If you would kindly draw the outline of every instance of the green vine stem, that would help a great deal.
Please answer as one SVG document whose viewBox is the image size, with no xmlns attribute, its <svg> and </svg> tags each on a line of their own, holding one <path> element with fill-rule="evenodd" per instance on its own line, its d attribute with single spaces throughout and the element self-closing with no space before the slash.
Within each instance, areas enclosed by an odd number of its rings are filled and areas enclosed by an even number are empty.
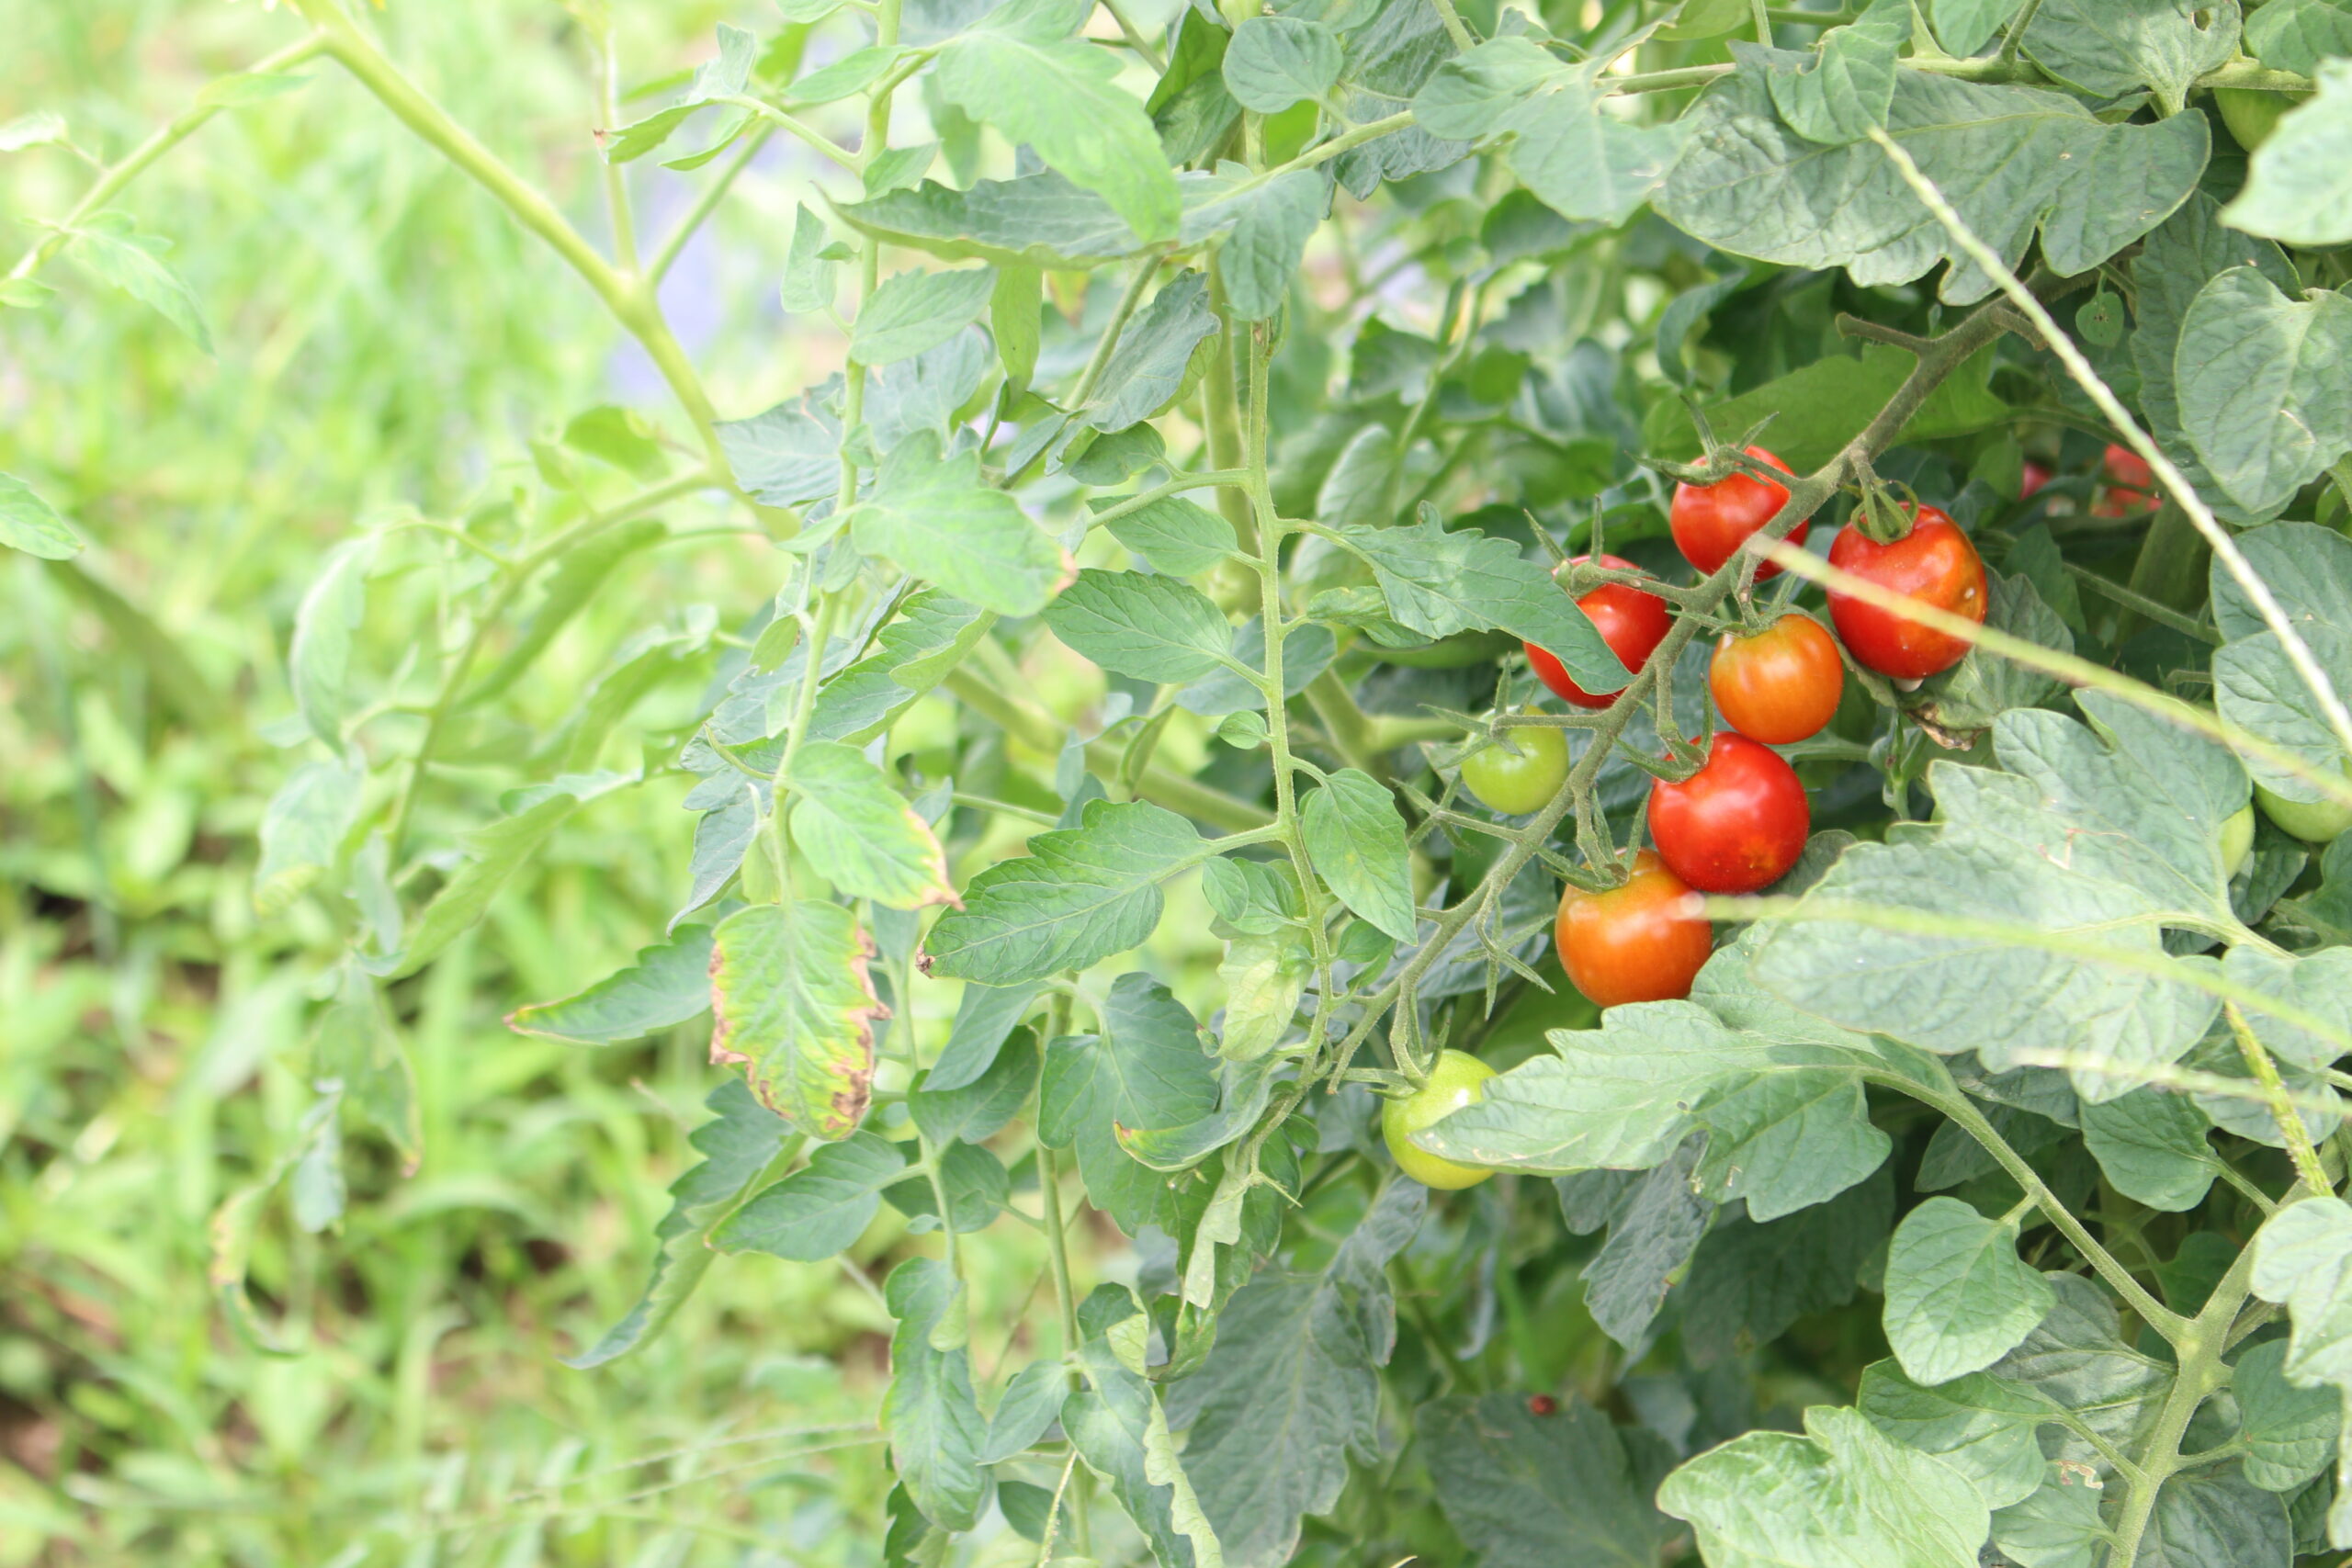
<svg viewBox="0 0 2352 1568">
<path fill-rule="evenodd" d="M 619 323 L 639 344 L 694 425 L 712 472 L 728 471 L 716 431 L 717 415 L 699 378 L 669 328 L 648 281 L 606 261 L 539 190 L 524 180 L 456 121 L 381 52 L 334 0 L 288 0 L 315 29 L 324 50 L 416 135 L 484 187 L 516 220 L 548 244 L 585 281 Z"/>
<path fill-rule="evenodd" d="M 74 231 L 145 170 L 229 106 L 223 101 L 210 101 L 201 93 L 197 101 L 158 128 L 129 153 L 104 169 L 69 212 L 47 227 L 51 231 L 23 253 L 6 275 L 7 282 L 28 280 L 71 240 Z M 306 62 L 330 48 L 324 34 L 315 32 L 263 58 L 237 75 L 270 75 Z"/>
</svg>

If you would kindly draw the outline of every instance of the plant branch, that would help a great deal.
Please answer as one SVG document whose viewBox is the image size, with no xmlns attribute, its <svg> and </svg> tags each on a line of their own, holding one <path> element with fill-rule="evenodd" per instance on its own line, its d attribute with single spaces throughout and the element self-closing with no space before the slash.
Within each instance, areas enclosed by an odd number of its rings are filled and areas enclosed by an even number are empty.
<svg viewBox="0 0 2352 1568">
<path fill-rule="evenodd" d="M 107 203 L 142 172 L 229 106 L 224 101 L 209 101 L 200 93 L 197 101 L 161 126 L 124 157 L 105 168 L 73 208 L 61 219 L 47 226 L 51 231 L 23 253 L 6 276 L 9 282 L 29 278 L 70 241 L 75 230 Z M 272 74 L 305 62 L 329 49 L 324 33 L 314 31 L 303 39 L 265 57 L 237 75 Z"/>
<path fill-rule="evenodd" d="M 2267 583 L 2256 573 L 2236 543 L 2158 445 L 2146 434 L 2042 305 L 1997 254 L 1976 235 L 1906 152 L 1882 130 L 1873 128 L 1870 133 L 1906 184 L 1969 257 L 2034 326 L 2072 377 L 2148 466 L 2196 526 L 2282 646 L 2300 678 L 2318 702 L 2337 741 L 2352 752 L 2352 716 L 2302 637 L 2292 626 Z"/>
<path fill-rule="evenodd" d="M 707 184 L 693 206 L 666 238 L 645 272 L 650 283 L 658 287 L 695 233 L 698 231 L 740 175 L 748 168 L 774 134 L 774 126 L 763 123 L 747 135 L 719 174 Z"/>
</svg>

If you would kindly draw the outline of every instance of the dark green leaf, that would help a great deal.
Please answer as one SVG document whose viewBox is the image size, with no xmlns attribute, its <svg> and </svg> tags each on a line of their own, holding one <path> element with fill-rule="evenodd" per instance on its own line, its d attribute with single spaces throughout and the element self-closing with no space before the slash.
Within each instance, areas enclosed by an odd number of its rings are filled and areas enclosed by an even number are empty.
<svg viewBox="0 0 2352 1568">
<path fill-rule="evenodd" d="M 1088 569 L 1046 609 L 1046 624 L 1067 647 L 1109 671 L 1159 683 L 1184 683 L 1220 667 L 1232 640 L 1232 628 L 1220 609 L 1202 592 L 1175 577 Z"/>
<path fill-rule="evenodd" d="M 1301 824 L 1307 853 L 1317 871 L 1344 905 L 1383 931 L 1403 942 L 1414 940 L 1419 924 L 1413 897 L 1404 822 L 1388 790 L 1367 774 L 1352 768 L 1331 773 L 1322 786 L 1309 795 L 1301 808 Z"/>
<path fill-rule="evenodd" d="M 901 1178 L 908 1161 L 899 1146 L 869 1131 L 859 1130 L 843 1141 L 817 1147 L 808 1165 L 763 1190 L 725 1220 L 711 1238 L 712 1246 L 728 1252 L 756 1251 L 803 1263 L 826 1260 L 854 1246 L 878 1212 L 881 1190 Z"/>
<path fill-rule="evenodd" d="M 898 1322 L 891 1344 L 892 1381 L 882 1403 L 882 1425 L 888 1435 L 893 1469 L 925 1517 L 945 1530 L 971 1529 L 986 1494 L 986 1477 L 978 1461 L 987 1430 L 972 1389 L 965 1348 L 939 1348 L 935 1331 L 957 1310 L 962 1286 L 940 1260 L 914 1258 L 895 1269 L 885 1286 L 888 1305 Z"/>
<path fill-rule="evenodd" d="M 1645 1497 L 1609 1417 L 1577 1400 L 1547 1416 L 1532 1415 L 1523 1399 L 1502 1393 L 1481 1398 L 1455 1397 L 1431 1401 L 1414 1413 L 1416 1433 L 1447 1518 L 1484 1568 L 1642 1568 L 1656 1562 L 1662 1542 L 1662 1523 Z"/>
</svg>

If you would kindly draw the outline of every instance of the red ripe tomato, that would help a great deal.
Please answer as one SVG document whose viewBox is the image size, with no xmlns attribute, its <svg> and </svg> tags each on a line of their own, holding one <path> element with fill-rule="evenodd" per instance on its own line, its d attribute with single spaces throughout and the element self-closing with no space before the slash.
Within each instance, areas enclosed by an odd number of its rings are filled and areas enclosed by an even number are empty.
<svg viewBox="0 0 2352 1568">
<path fill-rule="evenodd" d="M 1555 928 L 1555 942 L 1567 976 L 1581 993 L 1602 1008 L 1631 1002 L 1684 998 L 1713 950 L 1712 925 L 1693 907 L 1691 889 L 1650 850 L 1639 852 L 1627 883 L 1600 893 L 1570 888 L 1562 900 Z"/>
<path fill-rule="evenodd" d="M 1681 554 L 1702 574 L 1712 574 L 1721 568 L 1748 537 L 1762 528 L 1789 499 L 1786 488 L 1738 471 L 1713 485 L 1679 484 L 1669 510 L 1671 533 Z M 1776 456 L 1759 446 L 1745 448 L 1747 457 L 1784 473 L 1792 472 Z M 1808 534 L 1809 523 L 1800 522 L 1786 537 L 1792 544 L 1801 544 Z M 1756 572 L 1759 581 L 1775 574 L 1779 569 L 1766 562 Z"/>
<path fill-rule="evenodd" d="M 2023 465 L 2018 501 L 2029 500 L 2050 482 L 2054 476 L 2050 469 L 2038 462 L 2028 460 Z"/>
<path fill-rule="evenodd" d="M 2155 487 L 2153 470 L 2148 462 L 2128 447 L 2111 443 L 2106 447 L 2101 464 L 2109 482 L 2091 507 L 2092 515 L 2106 517 L 2126 517 L 2154 505 Z"/>
<path fill-rule="evenodd" d="M 1669 628 L 1670 615 L 1664 600 L 1627 585 L 1609 583 L 1586 593 L 1576 602 L 1593 623 L 1606 643 L 1630 671 L 1638 673 Z M 1557 659 L 1533 643 L 1524 644 L 1532 667 L 1548 688 L 1568 703 L 1589 708 L 1604 708 L 1613 700 L 1615 693 L 1595 694 L 1578 687 Z M 1603 568 L 1629 571 L 1640 570 L 1634 563 L 1614 556 L 1603 555 L 1596 562 Z M 1593 558 L 1580 556 L 1569 564 L 1580 564 Z"/>
<path fill-rule="evenodd" d="M 1790 763 L 1768 747 L 1739 734 L 1718 732 L 1713 739 L 1706 763 L 1680 783 L 1659 782 L 1653 786 L 1648 817 L 1651 834 L 1668 868 L 1692 888 L 1710 894 L 1750 893 L 1780 879 L 1795 863 L 1804 848 L 1810 823 L 1809 798 Z"/>
<path fill-rule="evenodd" d="M 1719 641 L 1710 667 L 1710 688 L 1726 723 L 1744 736 L 1771 745 L 1792 744 L 1819 732 L 1834 716 L 1842 694 L 1843 667 L 1832 637 L 1817 623 L 1805 615 L 1791 614 L 1752 636 L 1727 632 Z"/>
<path fill-rule="evenodd" d="M 1833 566 L 1935 609 L 1981 624 L 1988 608 L 1984 566 L 1971 539 L 1938 507 L 1918 505 L 1911 531 L 1901 540 L 1881 546 L 1849 525 L 1833 542 L 1827 557 Z M 1959 661 L 1969 645 L 1962 639 L 1931 628 L 1900 613 L 1832 590 L 1826 597 L 1838 635 L 1862 666 L 1897 679 L 1918 679 L 1942 671 Z"/>
</svg>

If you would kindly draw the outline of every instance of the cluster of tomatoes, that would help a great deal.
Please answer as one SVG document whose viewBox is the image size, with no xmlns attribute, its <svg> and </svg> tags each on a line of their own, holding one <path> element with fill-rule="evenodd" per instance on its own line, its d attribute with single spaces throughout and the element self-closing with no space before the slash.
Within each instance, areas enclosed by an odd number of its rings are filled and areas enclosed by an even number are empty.
<svg viewBox="0 0 2352 1568">
<path fill-rule="evenodd" d="M 1939 673 L 1960 661 L 1968 643 L 1902 614 L 1832 591 L 1827 603 L 1837 637 L 1806 614 L 1788 611 L 1764 627 L 1724 632 L 1713 653 L 1709 687 L 1723 719 L 1702 766 L 1684 779 L 1654 784 L 1646 818 L 1656 849 L 1640 851 L 1624 883 L 1597 893 L 1569 888 L 1557 916 L 1555 939 L 1568 978 L 1598 1006 L 1684 998 L 1713 951 L 1712 928 L 1692 895 L 1752 893 L 1781 878 L 1801 856 L 1810 831 L 1809 797 L 1791 763 L 1773 748 L 1805 740 L 1831 722 L 1844 691 L 1839 642 L 1860 667 L 1905 682 Z M 1829 562 L 1852 576 L 1938 610 L 1981 623 L 1988 608 L 1984 568 L 1972 541 L 1943 511 L 1918 504 L 1904 538 L 1883 544 L 1849 526 L 1830 545 Z M 1676 547 L 1702 576 L 1715 572 L 1781 510 L 1790 492 L 1777 483 L 1741 471 L 1711 485 L 1679 485 L 1668 516 Z M 1443 1159 L 1411 1144 L 1410 1135 L 1480 1096 L 1491 1070 L 1473 1056 L 1446 1050 L 1414 1095 L 1387 1102 L 1383 1128 L 1400 1168 L 1430 1187 L 1460 1188 L 1493 1173 Z M 1521 727 L 1462 762 L 1463 784 L 1493 810 L 1517 816 L 1543 808 L 1559 789 L 1570 766 L 1563 730 Z M 1668 633 L 1672 616 L 1666 600 L 1630 583 L 1604 583 L 1576 601 L 1628 670 L 1639 673 Z M 1617 694 L 1586 692 L 1551 654 L 1530 643 L 1525 650 L 1539 679 L 1567 704 L 1605 708 Z M 1747 456 L 1784 474 L 1791 470 L 1768 450 L 1749 446 Z M 1594 564 L 1633 573 L 1634 563 L 1604 554 Z M 1787 537 L 1801 545 L 1808 525 L 1800 522 Z"/>
<path fill-rule="evenodd" d="M 1837 637 L 1806 614 L 1789 612 L 1761 628 L 1724 632 L 1712 658 L 1709 686 L 1723 720 L 1701 767 L 1685 779 L 1654 785 L 1646 819 L 1656 851 L 1641 852 L 1624 884 L 1599 893 L 1571 889 L 1557 918 L 1556 941 L 1568 976 L 1600 1006 L 1683 997 L 1712 949 L 1708 921 L 1690 912 L 1690 894 L 1750 894 L 1780 879 L 1802 854 L 1811 827 L 1807 793 L 1789 761 L 1773 750 L 1817 734 L 1835 716 L 1845 684 L 1839 642 L 1860 666 L 1895 679 L 1915 680 L 1946 671 L 1966 653 L 1966 641 L 1846 593 L 1830 592 L 1827 604 Z M 1987 606 L 1984 568 L 1970 538 L 1939 509 L 1917 505 L 1905 537 L 1883 545 L 1849 526 L 1831 545 L 1829 561 L 1855 577 L 1947 613 L 1981 623 Z M 1702 575 L 1714 573 L 1780 510 L 1789 494 L 1781 485 L 1743 471 L 1712 485 L 1679 485 L 1670 510 L 1671 533 L 1681 553 Z M 1464 761 L 1464 783 L 1494 809 L 1532 811 L 1549 800 L 1567 771 L 1566 741 L 1558 729 L 1513 729 L 1513 750 L 1492 746 Z M 1634 584 L 1605 583 L 1577 601 L 1626 668 L 1639 672 L 1667 634 L 1671 617 L 1666 600 Z M 1526 651 L 1540 679 L 1567 704 L 1603 708 L 1615 697 L 1581 689 L 1550 653 L 1531 645 Z M 1789 471 L 1771 453 L 1751 446 L 1747 454 L 1760 466 Z M 1633 563 L 1604 555 L 1597 564 L 1631 572 Z M 1801 522 L 1788 537 L 1802 544 L 1808 528 Z"/>
</svg>

